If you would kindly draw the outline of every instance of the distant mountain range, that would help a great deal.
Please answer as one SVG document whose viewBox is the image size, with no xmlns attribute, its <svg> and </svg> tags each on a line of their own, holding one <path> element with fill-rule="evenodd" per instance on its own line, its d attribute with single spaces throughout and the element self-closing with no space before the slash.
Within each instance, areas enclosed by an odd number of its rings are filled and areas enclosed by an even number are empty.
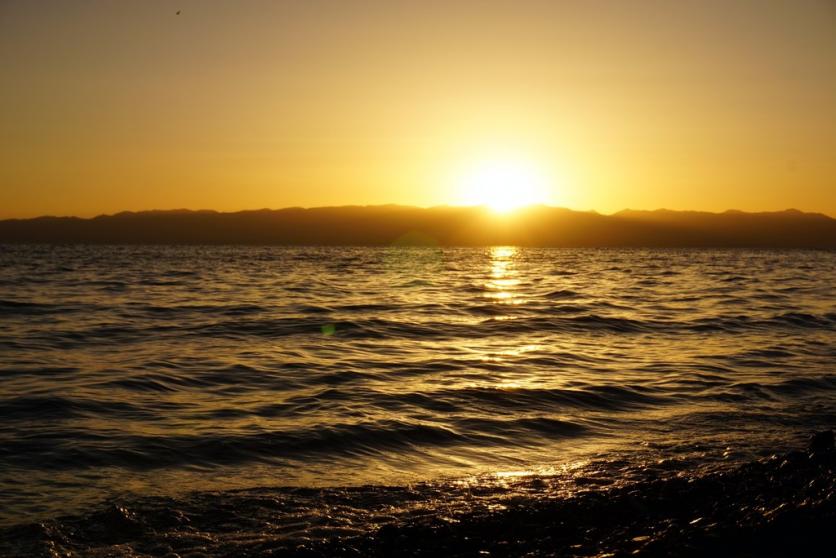
<svg viewBox="0 0 836 558">
<path fill-rule="evenodd" d="M 126 212 L 87 219 L 72 217 L 46 217 L 0 220 L 0 243 L 183 244 L 358 245 L 414 245 L 467 246 L 502 245 L 576 247 L 723 247 L 836 249 L 836 220 L 825 215 L 794 210 L 757 213 L 734 211 L 719 213 L 662 210 L 652 211 L 627 210 L 611 215 L 535 205 L 507 216 L 497 215 L 482 207 L 450 207 L 420 208 L 391 205 L 258 210 L 229 213 L 187 210 Z"/>
</svg>

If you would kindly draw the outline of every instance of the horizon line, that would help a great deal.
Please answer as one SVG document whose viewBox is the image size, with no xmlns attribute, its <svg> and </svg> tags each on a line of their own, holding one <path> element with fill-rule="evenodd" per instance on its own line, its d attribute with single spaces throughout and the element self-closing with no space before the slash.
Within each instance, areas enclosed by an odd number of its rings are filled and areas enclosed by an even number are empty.
<svg viewBox="0 0 836 558">
<path fill-rule="evenodd" d="M 624 208 L 607 214 L 594 209 L 576 209 L 545 204 L 531 204 L 504 212 L 497 211 L 484 204 L 467 205 L 445 204 L 426 206 L 392 203 L 382 203 L 380 204 L 353 204 L 310 206 L 295 205 L 275 208 L 267 207 L 231 210 L 222 210 L 206 208 L 194 209 L 184 207 L 165 209 L 120 210 L 110 213 L 101 213 L 87 216 L 75 215 L 40 214 L 26 217 L 0 217 L 0 221 L 19 221 L 41 219 L 73 219 L 88 220 L 111 217 L 128 214 L 159 213 L 199 213 L 232 214 L 264 212 L 278 212 L 292 210 L 315 210 L 361 208 L 365 209 L 386 208 L 412 209 L 425 211 L 443 209 L 482 210 L 500 217 L 510 217 L 526 211 L 538 208 L 560 210 L 577 213 L 585 213 L 608 217 L 628 212 L 641 213 L 696 213 L 710 215 L 739 214 L 779 214 L 784 213 L 810 215 L 820 215 L 833 220 L 836 217 L 822 211 L 813 211 L 801 210 L 793 207 L 775 210 L 744 210 L 733 208 L 715 211 L 696 209 L 671 209 L 664 207 L 649 209 Z"/>
</svg>

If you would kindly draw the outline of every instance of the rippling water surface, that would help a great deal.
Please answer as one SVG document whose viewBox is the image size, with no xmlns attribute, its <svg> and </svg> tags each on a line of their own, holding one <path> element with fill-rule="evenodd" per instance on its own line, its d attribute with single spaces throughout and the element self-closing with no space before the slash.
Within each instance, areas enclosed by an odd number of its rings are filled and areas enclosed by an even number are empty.
<svg viewBox="0 0 836 558">
<path fill-rule="evenodd" d="M 836 416 L 836 254 L 824 252 L 668 251 L 611 250 L 209 247 L 5 247 L 0 253 L 0 522 L 15 522 L 78 509 L 112 496 L 132 493 L 174 495 L 190 491 L 272 486 L 341 486 L 534 471 L 557 471 L 616 455 L 628 460 L 668 460 L 676 466 L 700 468 L 771 452 L 774 445 L 832 425 Z"/>
</svg>

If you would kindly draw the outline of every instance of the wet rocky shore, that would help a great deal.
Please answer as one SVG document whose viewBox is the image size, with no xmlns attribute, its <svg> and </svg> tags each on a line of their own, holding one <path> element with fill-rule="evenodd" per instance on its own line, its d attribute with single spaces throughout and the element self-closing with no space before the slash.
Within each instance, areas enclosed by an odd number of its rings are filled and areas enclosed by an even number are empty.
<svg viewBox="0 0 836 558">
<path fill-rule="evenodd" d="M 92 513 L 0 529 L 0 557 L 260 557 L 265 556 L 312 557 L 408 556 L 423 557 L 556 556 L 810 556 L 834 553 L 836 517 L 836 456 L 832 431 L 815 433 L 806 449 L 781 453 L 726 470 L 698 474 L 676 471 L 666 475 L 654 470 L 639 471 L 628 480 L 590 470 L 554 477 L 518 476 L 393 487 L 266 489 L 194 494 L 180 499 L 152 497 L 113 503 Z"/>
</svg>

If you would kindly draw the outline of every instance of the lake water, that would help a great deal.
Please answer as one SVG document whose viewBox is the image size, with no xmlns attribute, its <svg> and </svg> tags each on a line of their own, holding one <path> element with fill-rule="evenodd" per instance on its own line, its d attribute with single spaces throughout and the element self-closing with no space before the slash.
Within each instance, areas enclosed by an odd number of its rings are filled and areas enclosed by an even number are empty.
<svg viewBox="0 0 836 558">
<path fill-rule="evenodd" d="M 109 498 L 283 486 L 405 485 L 418 481 L 489 475 L 551 474 L 597 463 L 656 463 L 669 469 L 704 470 L 766 454 L 836 422 L 836 254 L 827 252 L 582 250 L 483 248 L 83 247 L 4 246 L 0 254 L 0 523 L 13 523 L 77 512 Z"/>
</svg>

